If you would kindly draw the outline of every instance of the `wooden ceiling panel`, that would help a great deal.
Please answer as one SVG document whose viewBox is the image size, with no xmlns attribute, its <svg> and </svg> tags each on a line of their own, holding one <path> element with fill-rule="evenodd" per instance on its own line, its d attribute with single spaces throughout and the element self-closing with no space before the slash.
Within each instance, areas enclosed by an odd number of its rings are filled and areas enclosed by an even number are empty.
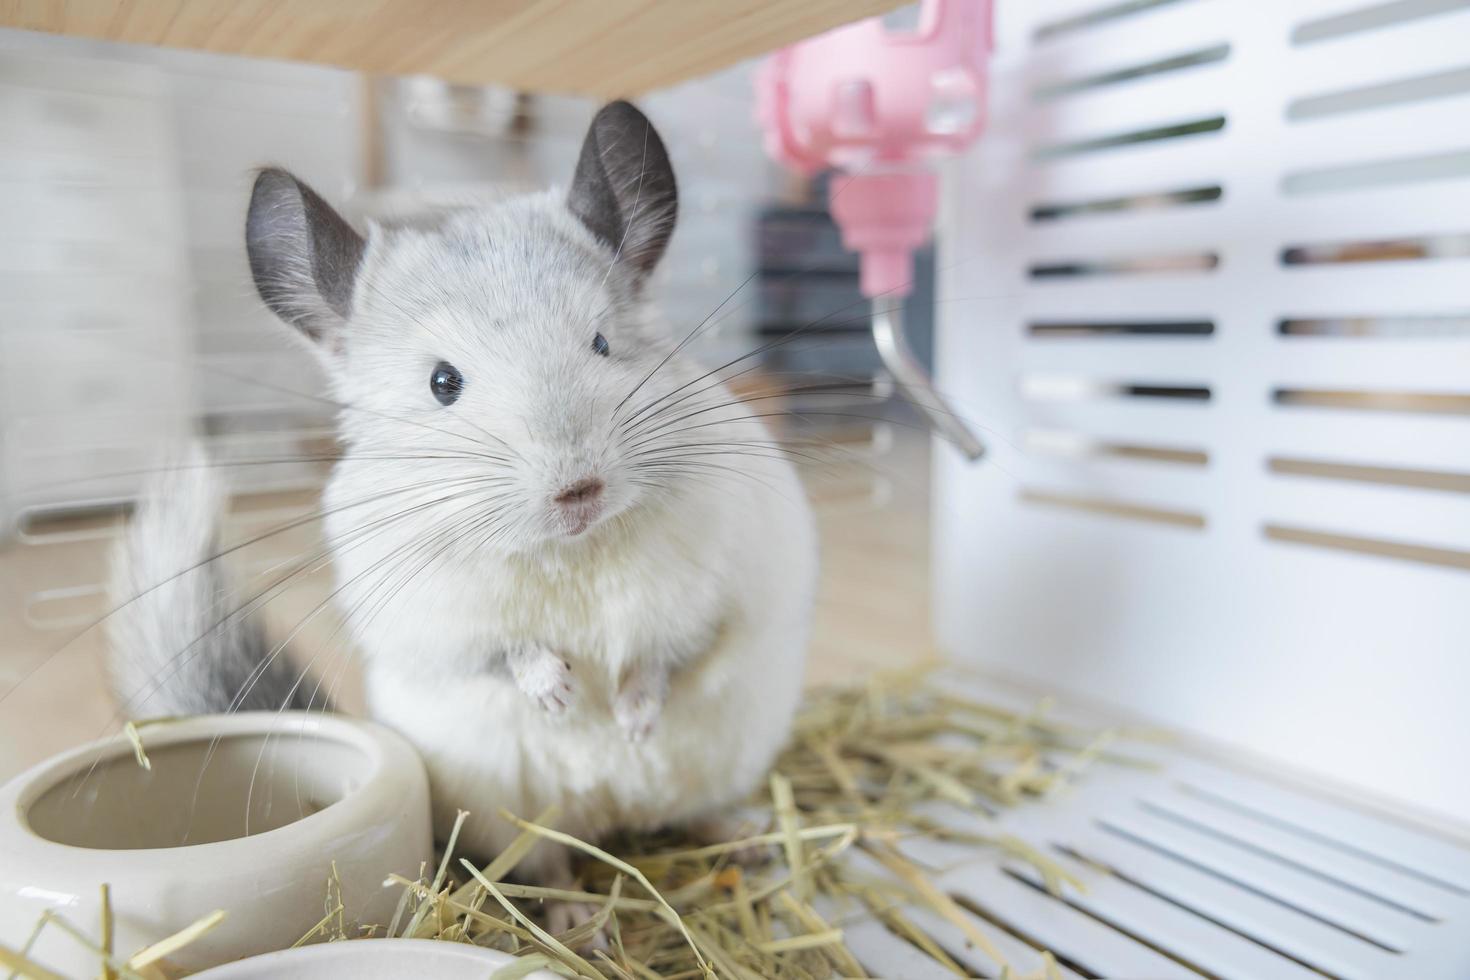
<svg viewBox="0 0 1470 980">
<path fill-rule="evenodd" d="M 902 0 L 0 0 L 0 25 L 45 32 L 259 57 L 324 63 L 380 75 L 428 74 L 464 84 L 501 84 L 519 89 L 608 97 L 632 95 L 696 77 L 847 22 L 886 12 L 902 5 Z"/>
</svg>

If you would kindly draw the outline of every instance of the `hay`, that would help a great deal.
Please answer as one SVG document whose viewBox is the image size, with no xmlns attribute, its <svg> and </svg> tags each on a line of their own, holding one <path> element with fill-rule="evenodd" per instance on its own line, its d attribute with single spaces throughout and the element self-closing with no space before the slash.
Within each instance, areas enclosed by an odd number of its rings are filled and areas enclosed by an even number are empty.
<svg viewBox="0 0 1470 980">
<path fill-rule="evenodd" d="M 98 959 L 98 976 L 105 980 L 167 980 L 176 975 L 166 970 L 166 958 L 195 941 L 225 920 L 226 912 L 219 910 L 209 913 L 175 933 L 152 944 L 122 962 L 113 955 L 112 944 L 113 913 L 109 885 L 103 884 L 101 899 L 100 943 L 92 940 L 85 931 L 53 910 L 43 913 L 22 949 L 16 951 L 0 944 L 0 966 L 8 970 L 7 979 L 22 978 L 29 980 L 70 980 L 31 959 L 30 953 L 41 933 L 48 928 L 60 931 Z"/>
<path fill-rule="evenodd" d="M 423 868 L 415 881 L 394 874 L 383 885 L 403 892 L 391 922 L 349 930 L 334 869 L 319 922 L 304 924 L 300 943 L 387 935 L 469 943 L 514 953 L 518 960 L 494 974 L 496 980 L 515 980 L 537 970 L 596 980 L 810 980 L 867 976 L 859 954 L 846 945 L 845 924 L 873 919 L 934 961 L 935 974 L 969 975 L 965 966 L 905 910 L 922 907 L 952 926 L 1011 980 L 1046 980 L 1059 975 L 1053 956 L 1042 952 L 1040 972 L 1022 975 L 991 941 L 977 918 L 958 905 L 901 846 L 918 837 L 986 849 L 1032 866 L 1051 890 L 1081 885 L 1060 865 L 1014 836 L 957 831 L 941 818 L 945 808 L 962 810 L 970 825 L 990 822 L 989 812 L 1055 794 L 1098 758 L 1136 764 L 1109 751 L 1118 732 L 1085 732 L 1049 721 L 1046 702 L 1023 714 L 959 697 L 925 672 L 912 672 L 809 693 L 795 721 L 792 739 L 775 764 L 768 784 L 746 811 L 756 830 L 736 841 L 700 845 L 672 834 L 626 836 L 599 847 L 555 830 L 555 809 L 528 819 L 502 812 L 522 833 L 483 869 L 454 854 L 462 813 L 431 878 Z M 55 915 L 38 924 L 62 927 L 99 956 L 100 975 L 139 980 L 156 976 L 160 959 L 219 922 L 219 912 L 121 962 L 110 950 L 111 909 L 104 900 L 103 943 L 95 943 Z M 579 888 L 559 890 L 509 881 L 517 865 L 544 838 L 582 853 Z M 563 935 L 551 935 L 542 924 L 545 902 L 586 902 L 598 910 L 591 920 Z M 21 951 L 0 948 L 0 966 L 42 980 L 55 977 L 27 959 L 30 943 Z M 884 869 L 886 875 L 858 871 L 858 864 Z"/>
<path fill-rule="evenodd" d="M 911 673 L 810 693 L 797 719 L 790 745 L 777 761 L 768 785 L 747 811 L 760 831 L 731 842 L 699 846 L 671 834 L 622 837 L 602 849 L 554 830 L 554 813 L 529 820 L 502 813 L 523 831 L 513 846 L 483 870 L 462 859 L 448 881 L 442 871 L 431 881 L 391 877 L 386 885 L 403 889 L 412 913 L 409 927 L 389 934 L 474 943 L 507 951 L 520 958 L 495 977 L 512 980 L 536 969 L 599 980 L 679 980 L 714 977 L 736 980 L 802 980 L 868 976 L 857 953 L 846 945 L 844 923 L 872 917 L 935 961 L 935 972 L 967 976 L 967 969 L 903 910 L 919 906 L 942 918 L 1013 980 L 1024 980 L 972 916 L 933 881 L 930 872 L 904 855 L 902 842 L 918 836 L 985 848 L 1033 866 L 1050 889 L 1081 886 L 1065 869 L 1015 836 L 956 832 L 938 818 L 946 805 L 988 822 L 987 812 L 1057 793 L 1096 759 L 1104 756 L 1117 734 L 1083 732 L 1047 720 L 1047 703 L 1024 715 L 958 697 L 923 673 Z M 505 881 L 538 837 L 555 841 L 586 854 L 579 890 L 550 889 Z M 592 921 L 561 936 L 551 936 L 535 921 L 546 901 L 583 901 L 599 909 Z M 864 853 L 892 877 L 858 873 L 851 858 Z M 1038 980 L 1058 975 L 1054 958 L 1043 952 Z M 588 948 L 587 941 L 599 932 L 607 937 L 606 948 Z M 758 866 L 734 861 L 754 853 L 768 857 Z"/>
</svg>

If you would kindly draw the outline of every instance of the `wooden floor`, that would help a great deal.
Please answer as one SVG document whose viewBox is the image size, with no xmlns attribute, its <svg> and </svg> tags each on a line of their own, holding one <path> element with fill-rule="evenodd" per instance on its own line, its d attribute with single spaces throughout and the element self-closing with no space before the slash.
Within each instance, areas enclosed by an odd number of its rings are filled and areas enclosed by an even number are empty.
<svg viewBox="0 0 1470 980">
<path fill-rule="evenodd" d="M 928 535 L 928 448 L 926 440 L 908 435 L 872 461 L 835 464 L 807 474 L 808 489 L 816 504 L 822 539 L 822 572 L 809 665 L 811 683 L 839 682 L 875 670 L 913 663 L 930 655 Z M 110 536 L 106 526 L 94 530 L 79 522 L 76 530 L 83 540 L 43 545 L 9 542 L 0 548 L 0 781 L 58 751 L 118 729 L 122 723 L 106 693 L 100 667 L 103 641 L 100 630 L 79 627 L 103 608 L 97 595 L 35 603 L 36 590 L 61 584 L 100 583 Z M 303 620 L 330 591 L 325 571 L 282 594 L 266 608 L 273 634 L 281 637 Z M 317 664 L 334 678 L 336 700 L 349 711 L 361 705 L 350 663 Z M 282 556 L 312 546 L 308 539 L 276 540 L 272 551 L 244 557 L 243 574 L 270 566 Z M 294 645 L 304 651 L 333 646 L 328 640 L 333 625 L 328 617 L 318 617 Z M 237 521 L 265 524 L 282 521 L 282 508 L 235 515 Z M 300 509 L 301 500 L 281 502 Z"/>
<path fill-rule="evenodd" d="M 855 466 L 832 475 L 849 493 L 826 493 L 819 477 L 808 480 L 817 506 L 821 537 L 822 566 L 808 674 L 810 683 L 827 683 L 849 679 L 868 672 L 910 665 L 934 654 L 930 609 L 928 442 L 912 435 L 898 440 L 892 450 L 867 467 Z M 862 499 L 857 487 L 872 488 L 876 481 L 883 500 Z"/>
</svg>

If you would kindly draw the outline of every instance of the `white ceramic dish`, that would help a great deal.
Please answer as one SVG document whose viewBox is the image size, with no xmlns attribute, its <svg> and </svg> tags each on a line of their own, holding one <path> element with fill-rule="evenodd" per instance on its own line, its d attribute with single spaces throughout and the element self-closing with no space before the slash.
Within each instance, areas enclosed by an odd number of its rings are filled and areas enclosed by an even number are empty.
<svg viewBox="0 0 1470 980">
<path fill-rule="evenodd" d="M 48 908 L 95 937 L 100 919 L 100 885 L 110 885 L 117 954 L 128 955 L 218 908 L 227 911 L 223 924 L 176 954 L 169 965 L 193 971 L 291 945 L 323 914 L 329 876 L 335 863 L 348 921 L 388 921 L 398 896 L 381 885 L 390 871 L 413 876 L 433 857 L 427 782 L 419 756 L 400 736 L 376 724 L 342 717 L 300 713 L 250 713 L 196 718 L 148 726 L 143 733 L 152 771 L 138 766 L 130 743 L 121 736 L 71 750 L 38 765 L 0 788 L 0 942 L 16 949 Z M 97 962 L 58 929 L 47 929 L 34 949 L 34 959 L 66 976 L 95 975 Z"/>
<path fill-rule="evenodd" d="M 488 980 L 495 970 L 515 960 L 508 954 L 457 943 L 404 939 L 379 939 L 324 944 L 268 954 L 215 968 L 197 975 L 198 980 L 401 980 L 412 977 L 423 977 L 435 980 Z M 537 971 L 527 975 L 527 980 L 560 980 L 548 971 Z"/>
</svg>

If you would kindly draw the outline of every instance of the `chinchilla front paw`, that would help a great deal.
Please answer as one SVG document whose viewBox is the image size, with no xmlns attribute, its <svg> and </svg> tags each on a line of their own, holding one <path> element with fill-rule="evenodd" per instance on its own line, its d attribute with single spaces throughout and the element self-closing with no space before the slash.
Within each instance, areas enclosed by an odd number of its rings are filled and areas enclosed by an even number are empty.
<svg viewBox="0 0 1470 980">
<path fill-rule="evenodd" d="M 668 695 L 669 683 L 667 670 L 654 668 L 635 668 L 623 682 L 614 700 L 613 711 L 615 720 L 627 739 L 632 742 L 642 741 L 650 735 L 661 714 Z"/>
<path fill-rule="evenodd" d="M 548 648 L 528 643 L 511 652 L 508 659 L 511 674 L 518 688 L 550 715 L 560 715 L 573 705 L 575 698 L 575 687 L 570 664 L 566 659 Z"/>
</svg>

